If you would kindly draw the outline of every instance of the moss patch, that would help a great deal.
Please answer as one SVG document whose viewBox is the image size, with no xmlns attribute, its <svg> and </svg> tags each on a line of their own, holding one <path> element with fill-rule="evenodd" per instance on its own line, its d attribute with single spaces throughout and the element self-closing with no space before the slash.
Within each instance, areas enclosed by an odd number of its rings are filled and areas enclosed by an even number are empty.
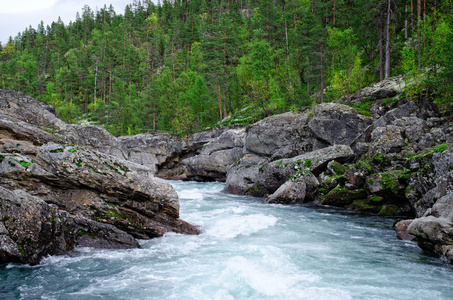
<svg viewBox="0 0 453 300">
<path fill-rule="evenodd" d="M 395 216 L 399 214 L 399 210 L 397 206 L 392 204 L 387 204 L 389 205 L 384 205 L 381 209 L 378 214 L 380 216 Z"/>
<path fill-rule="evenodd" d="M 367 171 L 369 173 L 373 172 L 372 171 L 372 167 L 370 163 L 366 161 L 360 160 L 358 161 L 357 161 L 355 165 L 357 166 L 357 168 Z"/>
<path fill-rule="evenodd" d="M 59 153 L 64 152 L 64 149 L 60 148 L 56 149 L 55 149 L 48 151 L 51 153 Z"/>
<path fill-rule="evenodd" d="M 382 206 L 378 205 L 368 198 L 366 199 L 358 199 L 353 201 L 351 205 L 347 206 L 347 208 L 364 212 L 377 213 L 379 212 Z"/>
<path fill-rule="evenodd" d="M 23 160 L 19 161 L 19 163 L 20 164 L 27 170 L 28 168 L 31 164 L 31 162 L 27 162 Z"/>
<path fill-rule="evenodd" d="M 332 170 L 334 171 L 336 175 L 344 175 L 346 171 L 348 168 L 345 166 L 344 166 L 336 161 L 333 161 L 330 166 L 331 166 Z"/>
<path fill-rule="evenodd" d="M 337 186 L 328 193 L 327 195 L 319 197 L 320 203 L 326 205 L 330 205 L 342 207 L 349 205 L 355 200 L 362 199 L 367 197 L 366 191 L 362 189 L 354 190 L 349 190 L 342 186 Z"/>
</svg>

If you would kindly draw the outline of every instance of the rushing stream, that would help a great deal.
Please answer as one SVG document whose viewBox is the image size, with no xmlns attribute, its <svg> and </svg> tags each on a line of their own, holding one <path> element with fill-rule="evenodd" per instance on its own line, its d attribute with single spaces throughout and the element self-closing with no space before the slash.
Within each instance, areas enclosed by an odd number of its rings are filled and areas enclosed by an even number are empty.
<svg viewBox="0 0 453 300">
<path fill-rule="evenodd" d="M 251 198 L 222 194 L 223 183 L 172 182 L 180 197 L 182 219 L 201 226 L 205 232 L 198 236 L 168 234 L 161 238 L 141 242 L 143 249 L 127 250 L 97 250 L 82 248 L 70 256 L 51 257 L 44 259 L 41 265 L 32 267 L 13 264 L 0 265 L 0 299 L 227 299 L 431 299 L 453 299 L 453 267 L 421 251 L 415 243 L 398 240 L 392 228 L 393 220 L 311 206 L 275 205 L 262 204 L 261 199 Z"/>
</svg>

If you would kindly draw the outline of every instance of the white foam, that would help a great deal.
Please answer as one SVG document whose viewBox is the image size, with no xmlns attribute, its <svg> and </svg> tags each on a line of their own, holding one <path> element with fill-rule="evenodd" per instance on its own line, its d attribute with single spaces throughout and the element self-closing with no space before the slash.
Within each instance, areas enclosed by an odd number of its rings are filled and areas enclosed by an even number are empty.
<svg viewBox="0 0 453 300">
<path fill-rule="evenodd" d="M 194 189 L 187 189 L 178 192 L 179 199 L 202 200 L 203 200 L 204 196 L 204 195 L 203 191 L 197 188 L 192 188 Z"/>
<path fill-rule="evenodd" d="M 267 228 L 275 225 L 279 219 L 274 216 L 270 215 L 257 214 L 244 216 L 238 215 L 228 216 L 217 221 L 213 225 L 206 229 L 206 234 L 219 238 L 229 239 L 234 238 L 240 235 L 249 235 L 260 231 Z"/>
<path fill-rule="evenodd" d="M 221 286 L 232 293 L 235 291 L 251 289 L 255 292 L 252 294 L 262 295 L 269 297 L 279 297 L 293 295 L 301 290 L 297 286 L 301 284 L 313 283 L 318 281 L 320 277 L 309 272 L 303 272 L 299 270 L 296 272 L 290 268 L 286 268 L 284 265 L 277 269 L 273 266 L 268 265 L 265 261 L 255 261 L 241 256 L 237 256 L 230 259 L 226 262 L 227 267 L 222 273 L 218 280 L 217 284 Z"/>
</svg>

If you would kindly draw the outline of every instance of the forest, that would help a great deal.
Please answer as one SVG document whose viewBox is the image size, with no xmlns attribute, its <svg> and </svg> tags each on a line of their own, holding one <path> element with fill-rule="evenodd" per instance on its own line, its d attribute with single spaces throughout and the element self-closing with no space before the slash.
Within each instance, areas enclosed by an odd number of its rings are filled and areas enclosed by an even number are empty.
<svg viewBox="0 0 453 300">
<path fill-rule="evenodd" d="M 116 136 L 163 130 L 181 135 L 203 130 L 221 123 L 238 122 L 247 124 L 256 118 L 289 111 L 300 111 L 317 103 L 333 101 L 344 95 L 348 97 L 361 88 L 389 77 L 400 75 L 411 85 L 406 91 L 407 98 L 433 101 L 446 111 L 451 110 L 453 100 L 453 1 L 427 0 L 164 0 L 155 4 L 150 0 L 135 0 L 120 14 L 110 5 L 93 11 L 89 6 L 84 6 L 71 23 L 65 24 L 59 19 L 48 26 L 41 22 L 36 28 L 30 27 L 0 47 L 0 88 L 20 91 L 54 106 L 58 115 L 66 122 L 82 122 L 101 125 Z M 232 118 L 240 113 L 242 119 Z"/>
</svg>

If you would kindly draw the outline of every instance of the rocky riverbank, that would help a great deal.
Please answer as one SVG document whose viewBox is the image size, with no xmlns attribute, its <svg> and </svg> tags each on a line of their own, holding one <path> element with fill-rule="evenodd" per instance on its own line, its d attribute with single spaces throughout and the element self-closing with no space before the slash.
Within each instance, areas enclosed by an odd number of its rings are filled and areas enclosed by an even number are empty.
<svg viewBox="0 0 453 300">
<path fill-rule="evenodd" d="M 399 237 L 418 241 L 420 247 L 453 262 L 453 119 L 441 115 L 434 104 L 423 100 L 409 101 L 400 94 L 405 91 L 403 81 L 397 76 L 357 92 L 347 105 L 339 103 L 324 103 L 303 114 L 286 113 L 269 117 L 246 127 L 244 131 L 228 132 L 232 135 L 240 133 L 234 143 L 236 160 L 227 170 L 225 192 L 262 197 L 269 203 L 297 203 L 310 202 L 406 220 L 395 226 Z M 199 155 L 183 161 L 187 174 L 207 174 L 209 167 L 213 165 L 206 153 L 215 158 L 215 151 L 203 150 Z M 223 149 L 222 142 L 215 138 L 206 145 L 206 149 Z M 371 102 L 368 115 L 364 115 L 355 107 L 360 107 L 362 102 Z M 232 160 L 215 159 L 216 165 L 227 166 Z"/>
<path fill-rule="evenodd" d="M 140 247 L 135 238 L 145 239 L 160 236 L 169 231 L 190 234 L 199 234 L 199 229 L 179 219 L 179 207 L 178 196 L 170 184 L 154 176 L 155 170 L 153 164 L 143 165 L 127 159 L 129 155 L 128 147 L 100 127 L 64 124 L 55 114 L 51 106 L 17 92 L 0 90 L 0 245 L 0 263 L 13 262 L 37 264 L 43 256 L 70 252 L 76 245 L 103 248 L 127 248 Z"/>
<path fill-rule="evenodd" d="M 404 90 L 400 78 L 393 78 L 362 90 L 350 98 L 348 105 L 337 103 L 323 103 L 302 114 L 287 113 L 271 116 L 246 127 L 223 127 L 181 138 L 164 133 L 145 134 L 116 138 L 100 127 L 64 124 L 55 114 L 51 106 L 16 92 L 0 90 L 0 151 L 2 156 L 0 185 L 2 194 L 0 232 L 1 243 L 0 260 L 37 263 L 42 255 L 66 253 L 78 245 L 119 248 L 138 247 L 133 237 L 148 238 L 159 236 L 168 231 L 196 234 L 198 229 L 178 219 L 178 199 L 171 186 L 157 178 L 208 181 L 226 181 L 225 192 L 262 197 L 269 203 L 297 203 L 310 202 L 406 220 L 396 225 L 399 238 L 416 239 L 422 248 L 453 262 L 453 121 L 440 114 L 432 103 L 421 100 L 409 101 L 400 95 Z M 30 214 L 37 219 L 33 236 L 21 233 L 32 224 L 17 221 Z M 357 108 L 364 102 L 371 103 L 365 115 Z M 23 198 L 34 210 L 18 208 Z"/>
</svg>

